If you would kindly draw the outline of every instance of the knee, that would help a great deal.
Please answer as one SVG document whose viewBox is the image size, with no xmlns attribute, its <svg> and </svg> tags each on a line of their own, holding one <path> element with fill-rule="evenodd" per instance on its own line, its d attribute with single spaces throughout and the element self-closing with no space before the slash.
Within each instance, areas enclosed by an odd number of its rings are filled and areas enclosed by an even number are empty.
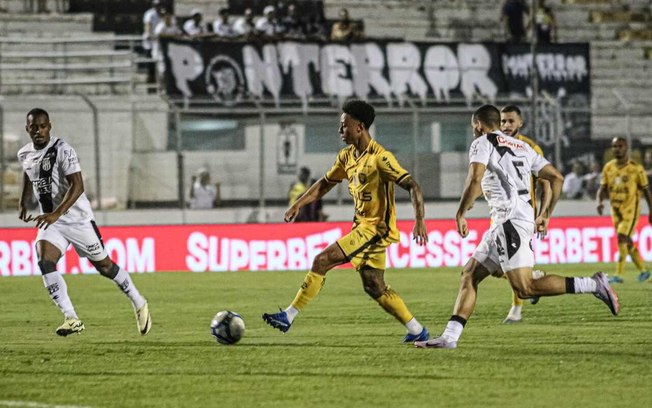
<svg viewBox="0 0 652 408">
<path fill-rule="evenodd" d="M 46 260 L 40 260 L 42 261 L 38 261 L 38 266 L 41 271 L 42 275 L 45 275 L 56 271 L 56 263 L 52 261 Z"/>
<path fill-rule="evenodd" d="M 382 296 L 386 289 L 386 286 L 382 283 L 374 281 L 369 282 L 363 282 L 363 288 L 366 294 L 370 296 L 373 299 L 377 299 Z"/>
<path fill-rule="evenodd" d="M 531 298 L 537 295 L 533 286 L 533 282 L 531 281 L 524 282 L 516 282 L 512 287 L 516 293 L 518 297 L 522 299 L 526 299 Z"/>
<path fill-rule="evenodd" d="M 480 281 L 480 279 L 476 277 L 475 269 L 467 266 L 462 271 L 460 278 L 460 284 L 463 286 L 470 286 L 477 287 Z"/>
<path fill-rule="evenodd" d="M 330 262 L 328 255 L 323 252 L 322 252 L 315 257 L 313 261 L 312 267 L 311 271 L 318 273 L 322 273 L 327 271 L 329 266 Z"/>
<path fill-rule="evenodd" d="M 119 266 L 111 261 L 107 262 L 108 263 L 100 262 L 93 264 L 100 274 L 110 279 L 114 279 L 119 271 Z"/>
</svg>

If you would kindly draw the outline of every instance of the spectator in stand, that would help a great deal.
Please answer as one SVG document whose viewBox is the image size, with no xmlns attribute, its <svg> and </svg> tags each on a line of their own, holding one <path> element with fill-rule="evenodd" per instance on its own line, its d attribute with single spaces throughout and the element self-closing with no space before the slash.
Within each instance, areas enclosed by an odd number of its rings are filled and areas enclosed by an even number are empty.
<svg viewBox="0 0 652 408">
<path fill-rule="evenodd" d="M 310 15 L 304 27 L 304 31 L 306 38 L 313 40 L 322 41 L 326 41 L 329 37 L 329 32 L 328 34 L 323 12 L 319 11 L 316 11 Z"/>
<path fill-rule="evenodd" d="M 556 33 L 556 19 L 551 7 L 545 5 L 545 0 L 538 0 L 538 5 L 535 16 L 537 43 L 546 44 L 557 42 Z"/>
<path fill-rule="evenodd" d="M 501 19 L 504 23 L 507 34 L 507 40 L 510 42 L 523 42 L 527 36 L 525 22 L 529 14 L 529 9 L 524 0 L 505 0 L 501 12 Z"/>
<path fill-rule="evenodd" d="M 283 30 L 281 25 L 276 15 L 276 10 L 274 6 L 269 5 L 264 8 L 262 17 L 256 21 L 255 28 L 256 33 L 268 39 L 277 39 L 282 36 Z"/>
<path fill-rule="evenodd" d="M 154 30 L 161 20 L 164 9 L 160 0 L 152 0 L 152 7 L 145 12 L 143 18 L 143 34 L 142 47 L 145 53 L 148 58 L 153 58 L 152 53 L 153 43 L 155 42 L 154 35 Z M 148 66 L 148 83 L 156 83 L 156 69 L 155 64 L 150 63 Z"/>
<path fill-rule="evenodd" d="M 199 9 L 196 8 L 191 11 L 191 18 L 185 21 L 183 25 L 183 29 L 184 33 L 192 37 L 202 36 L 206 34 L 206 29 L 202 23 L 203 17 L 203 12 Z"/>
<path fill-rule="evenodd" d="M 160 0 L 152 0 L 152 7 L 145 12 L 143 18 L 143 39 L 142 46 L 144 50 L 148 52 L 148 56 L 152 57 L 151 56 L 151 52 L 153 44 L 154 30 L 158 24 L 162 19 L 162 13 L 164 9 Z"/>
<path fill-rule="evenodd" d="M 572 165 L 572 171 L 565 176 L 562 188 L 562 192 L 565 199 L 578 199 L 582 198 L 583 189 L 582 188 L 582 183 L 583 167 L 581 163 L 577 162 Z"/>
<path fill-rule="evenodd" d="M 327 221 L 328 215 L 323 212 L 323 205 L 322 198 L 320 198 L 305 206 L 306 221 L 317 222 L 322 222 Z M 310 186 L 311 185 L 315 184 L 318 180 L 313 178 L 310 182 Z"/>
<path fill-rule="evenodd" d="M 175 38 L 183 36 L 183 32 L 177 25 L 176 20 L 173 14 L 162 8 L 162 19 L 155 28 L 153 35 L 155 40 L 152 46 L 152 58 L 156 59 L 157 73 L 157 81 L 160 91 L 164 93 L 165 87 L 165 66 L 164 57 L 160 42 L 160 39 L 165 38 Z"/>
<path fill-rule="evenodd" d="M 215 34 L 218 37 L 225 39 L 231 39 L 238 36 L 238 34 L 229 22 L 230 14 L 228 8 L 220 8 L 218 13 L 219 15 L 218 19 L 214 21 L 213 26 L 213 30 Z"/>
<path fill-rule="evenodd" d="M 306 167 L 301 167 L 298 175 L 298 179 L 290 186 L 288 193 L 288 205 L 293 205 L 307 190 L 309 186 L 308 183 L 310 179 L 310 169 Z M 308 207 L 302 207 L 294 221 L 300 222 L 309 221 L 308 216 Z"/>
<path fill-rule="evenodd" d="M 652 150 L 646 150 L 644 156 L 643 162 L 643 166 L 649 179 L 652 179 Z"/>
<path fill-rule="evenodd" d="M 208 169 L 204 168 L 200 168 L 195 175 L 192 175 L 190 193 L 190 209 L 211 209 L 220 206 L 221 202 L 220 191 L 220 184 L 218 181 L 212 186 L 210 175 Z"/>
<path fill-rule="evenodd" d="M 283 28 L 284 36 L 287 38 L 297 39 L 301 39 L 305 38 L 304 27 L 298 15 L 296 5 L 293 3 L 287 6 L 287 14 L 281 21 L 281 25 Z"/>
<path fill-rule="evenodd" d="M 251 8 L 246 8 L 243 15 L 235 21 L 233 25 L 233 29 L 237 35 L 247 38 L 253 36 L 254 31 L 255 27 L 254 20 L 254 16 L 253 12 Z"/>
<path fill-rule="evenodd" d="M 591 166 L 591 171 L 582 177 L 583 195 L 585 198 L 594 199 L 600 186 L 600 182 L 602 167 L 599 162 L 593 162 Z"/>
<path fill-rule="evenodd" d="M 342 8 L 339 13 L 339 20 L 333 24 L 331 32 L 330 39 L 334 41 L 349 41 L 357 39 L 362 37 L 362 33 L 359 26 L 356 22 L 350 20 L 349 13 L 346 8 Z"/>
</svg>

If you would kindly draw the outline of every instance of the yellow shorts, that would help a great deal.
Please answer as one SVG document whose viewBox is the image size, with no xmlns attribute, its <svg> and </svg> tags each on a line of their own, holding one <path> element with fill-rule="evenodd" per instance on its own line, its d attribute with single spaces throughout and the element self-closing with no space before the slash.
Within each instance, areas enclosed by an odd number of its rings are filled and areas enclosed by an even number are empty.
<svg viewBox="0 0 652 408">
<path fill-rule="evenodd" d="M 640 206 L 638 211 L 629 211 L 624 213 L 617 209 L 612 208 L 612 220 L 616 230 L 617 234 L 621 234 L 631 238 L 633 234 L 638 221 L 640 216 Z"/>
<path fill-rule="evenodd" d="M 348 234 L 340 238 L 337 242 L 349 261 L 353 264 L 357 271 L 365 267 L 370 268 L 384 270 L 386 265 L 386 249 L 390 243 L 380 235 L 374 227 L 362 224 L 359 224 Z"/>
</svg>

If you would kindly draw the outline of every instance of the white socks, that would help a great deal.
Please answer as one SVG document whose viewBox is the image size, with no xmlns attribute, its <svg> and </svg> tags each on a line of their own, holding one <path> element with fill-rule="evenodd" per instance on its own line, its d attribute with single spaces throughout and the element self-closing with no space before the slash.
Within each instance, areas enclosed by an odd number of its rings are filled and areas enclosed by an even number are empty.
<svg viewBox="0 0 652 408">
<path fill-rule="evenodd" d="M 593 278 L 589 277 L 574 277 L 574 283 L 575 293 L 594 293 L 597 288 L 597 282 Z"/>
<path fill-rule="evenodd" d="M 508 316 L 514 317 L 517 318 L 521 318 L 521 312 L 522 306 L 513 305 L 510 310 L 508 314 Z"/>
<path fill-rule="evenodd" d="M 113 279 L 116 283 L 119 288 L 127 295 L 136 309 L 141 308 L 146 302 L 143 296 L 139 292 L 135 286 L 128 272 L 121 268 L 120 268 L 117 274 Z"/>
<path fill-rule="evenodd" d="M 443 337 L 446 341 L 451 342 L 457 342 L 460 337 L 464 327 L 459 321 L 449 320 L 445 330 L 441 337 Z"/>
<path fill-rule="evenodd" d="M 43 282 L 50 296 L 54 302 L 62 312 L 66 318 L 78 318 L 67 292 L 67 286 L 62 276 L 56 271 L 42 275 Z"/>
<path fill-rule="evenodd" d="M 287 316 L 289 322 L 292 323 L 295 318 L 299 313 L 299 310 L 294 307 L 295 306 L 290 305 L 289 307 L 284 310 L 286 312 Z"/>
<path fill-rule="evenodd" d="M 416 335 L 420 334 L 423 330 L 423 326 L 418 322 L 416 318 L 413 318 L 405 324 L 405 326 L 409 334 Z"/>
</svg>

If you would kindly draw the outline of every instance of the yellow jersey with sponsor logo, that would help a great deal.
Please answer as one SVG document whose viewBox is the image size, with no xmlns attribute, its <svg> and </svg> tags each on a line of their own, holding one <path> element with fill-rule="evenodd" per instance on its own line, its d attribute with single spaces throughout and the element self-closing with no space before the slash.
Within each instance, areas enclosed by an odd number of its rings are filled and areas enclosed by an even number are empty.
<svg viewBox="0 0 652 408">
<path fill-rule="evenodd" d="M 364 152 L 358 156 L 355 147 L 351 144 L 340 151 L 334 164 L 324 177 L 330 182 L 340 182 L 347 178 L 349 191 L 353 198 L 355 207 L 354 227 L 361 223 L 375 227 L 378 233 L 390 242 L 398 242 L 399 234 L 396 225 L 396 216 L 394 196 L 394 183 L 399 183 L 410 175 L 398 162 L 394 155 L 372 139 Z"/>
<path fill-rule="evenodd" d="M 537 143 L 533 140 L 522 134 L 518 134 L 516 138 L 526 143 L 538 154 L 543 157 L 545 157 L 543 151 Z M 532 176 L 531 179 L 531 192 L 530 192 L 533 209 L 536 217 L 537 213 L 536 190 L 535 176 Z"/>
<path fill-rule="evenodd" d="M 605 164 L 601 176 L 600 184 L 608 187 L 610 204 L 612 208 L 617 210 L 621 213 L 625 213 L 638 210 L 640 202 L 640 189 L 647 188 L 648 184 L 647 174 L 641 165 L 631 160 L 629 160 L 625 166 L 619 168 L 616 158 Z"/>
</svg>

